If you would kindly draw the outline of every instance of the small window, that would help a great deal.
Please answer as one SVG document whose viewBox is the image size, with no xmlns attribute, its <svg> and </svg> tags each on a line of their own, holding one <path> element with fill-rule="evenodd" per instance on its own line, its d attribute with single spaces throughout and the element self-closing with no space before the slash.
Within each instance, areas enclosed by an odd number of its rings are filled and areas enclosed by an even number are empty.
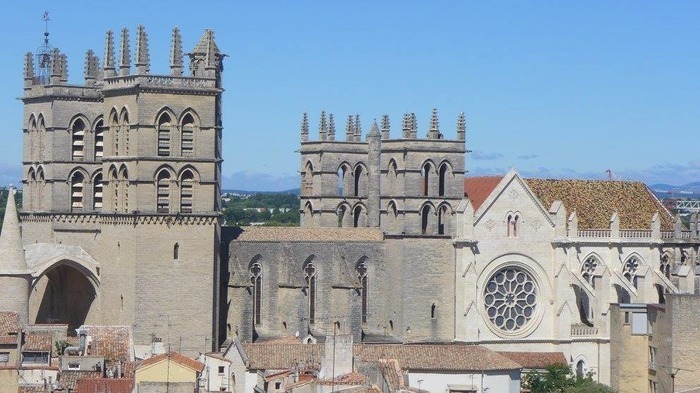
<svg viewBox="0 0 700 393">
<path fill-rule="evenodd" d="M 275 382 L 275 389 L 279 390 L 280 388 L 281 390 L 281 382 Z"/>
<path fill-rule="evenodd" d="M 5 363 L 9 362 L 9 352 L 0 352 L 0 363 Z"/>
<path fill-rule="evenodd" d="M 173 259 L 177 261 L 178 259 L 179 261 L 179 243 L 175 243 L 173 249 Z"/>
<path fill-rule="evenodd" d="M 431 307 L 431 319 L 435 319 L 436 317 L 436 305 L 433 303 Z"/>
<path fill-rule="evenodd" d="M 68 365 L 68 369 L 71 370 L 80 370 L 80 363 L 78 362 L 69 362 Z"/>
<path fill-rule="evenodd" d="M 218 366 L 218 374 L 220 375 L 224 375 L 225 373 L 225 366 Z"/>
</svg>

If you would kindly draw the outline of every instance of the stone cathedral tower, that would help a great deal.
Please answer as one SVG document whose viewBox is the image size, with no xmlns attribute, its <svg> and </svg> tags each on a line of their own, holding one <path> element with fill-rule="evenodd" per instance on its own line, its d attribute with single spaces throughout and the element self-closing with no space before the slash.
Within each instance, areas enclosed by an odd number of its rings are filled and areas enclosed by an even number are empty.
<svg viewBox="0 0 700 393">
<path fill-rule="evenodd" d="M 301 131 L 301 171 L 302 175 L 301 198 L 301 225 L 307 227 L 377 227 L 389 235 L 451 235 L 455 233 L 455 210 L 462 199 L 465 168 L 465 143 L 466 121 L 463 113 L 459 115 L 457 122 L 457 140 L 446 140 L 440 130 L 437 111 L 433 110 L 426 138 L 419 138 L 416 117 L 414 113 L 404 114 L 401 138 L 391 139 L 389 117 L 383 116 L 380 127 L 375 121 L 363 142 L 360 116 L 348 116 L 344 140 L 336 139 L 334 118 L 322 112 L 319 127 L 318 140 L 309 140 L 309 127 L 307 115 L 303 117 Z"/>
<path fill-rule="evenodd" d="M 107 32 L 102 65 L 92 50 L 86 51 L 83 84 L 69 84 L 67 57 L 57 49 L 35 56 L 28 52 L 25 61 L 23 186 L 25 191 L 21 216 L 27 259 L 37 278 L 30 291 L 29 322 L 67 322 L 72 328 L 84 323 L 132 325 L 137 344 L 149 344 L 154 336 L 175 345 L 172 349 L 190 353 L 211 349 L 217 343 L 219 245 L 220 241 L 221 144 L 222 130 L 220 103 L 222 91 L 221 76 L 223 55 L 217 47 L 212 30 L 206 31 L 189 55 L 189 72 L 186 76 L 179 28 L 172 32 L 169 75 L 153 75 L 150 71 L 149 42 L 143 25 L 135 33 L 135 48 L 132 52 L 129 31 L 123 28 L 116 50 L 113 32 Z"/>
</svg>

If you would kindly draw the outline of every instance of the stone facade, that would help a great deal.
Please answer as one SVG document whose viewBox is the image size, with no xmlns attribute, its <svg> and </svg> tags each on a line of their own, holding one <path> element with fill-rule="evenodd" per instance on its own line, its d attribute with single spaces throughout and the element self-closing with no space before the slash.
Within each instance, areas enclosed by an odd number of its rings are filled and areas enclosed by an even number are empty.
<svg viewBox="0 0 700 393">
<path fill-rule="evenodd" d="M 213 348 L 218 340 L 218 275 L 220 238 L 221 116 L 220 111 L 222 58 L 211 31 L 207 30 L 190 54 L 190 75 L 183 75 L 183 50 L 178 28 L 173 31 L 171 50 L 171 75 L 152 75 L 149 71 L 148 41 L 144 27 L 138 26 L 133 72 L 128 31 L 123 29 L 117 60 L 112 31 L 107 33 L 104 61 L 100 70 L 92 50 L 86 56 L 84 85 L 68 85 L 66 57 L 58 50 L 38 56 L 36 69 L 29 53 L 25 63 L 23 188 L 22 231 L 24 245 L 47 244 L 37 258 L 30 302 L 30 322 L 66 322 L 73 326 L 88 323 L 133 325 L 136 344 L 149 344 L 154 336 L 175 344 L 185 353 L 195 353 Z M 53 254 L 46 248 L 75 245 L 94 261 L 94 267 L 70 253 L 54 253 L 53 260 L 41 260 Z M 42 78 L 42 67 L 48 67 L 50 78 Z"/>
</svg>

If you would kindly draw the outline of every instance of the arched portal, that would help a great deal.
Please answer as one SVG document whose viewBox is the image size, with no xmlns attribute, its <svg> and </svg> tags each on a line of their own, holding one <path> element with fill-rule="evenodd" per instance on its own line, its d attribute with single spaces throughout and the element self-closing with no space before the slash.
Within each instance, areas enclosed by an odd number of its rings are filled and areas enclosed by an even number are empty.
<svg viewBox="0 0 700 393">
<path fill-rule="evenodd" d="M 86 323 L 91 308 L 97 296 L 96 289 L 92 282 L 79 270 L 67 263 L 60 263 L 48 270 L 34 282 L 31 293 L 30 304 L 32 309 L 32 315 L 36 315 L 34 323 L 53 323 L 68 324 L 69 332 Z"/>
</svg>

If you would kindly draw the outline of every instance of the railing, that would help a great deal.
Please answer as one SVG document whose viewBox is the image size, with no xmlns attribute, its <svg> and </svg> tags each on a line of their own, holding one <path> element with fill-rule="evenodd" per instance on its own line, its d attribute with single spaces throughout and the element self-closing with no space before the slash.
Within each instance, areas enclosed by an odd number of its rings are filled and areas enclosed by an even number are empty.
<svg viewBox="0 0 700 393">
<path fill-rule="evenodd" d="M 581 337 L 596 336 L 598 333 L 598 328 L 584 325 L 571 325 L 571 337 Z"/>
<path fill-rule="evenodd" d="M 634 239 L 647 238 L 651 238 L 652 236 L 652 231 L 650 230 L 620 230 L 620 234 L 621 238 L 630 238 Z"/>
<path fill-rule="evenodd" d="M 607 229 L 591 229 L 589 230 L 578 230 L 578 234 L 577 234 L 579 238 L 609 238 L 611 235 L 611 230 Z"/>
<path fill-rule="evenodd" d="M 675 232 L 673 231 L 661 231 L 661 239 L 673 239 L 675 236 Z"/>
<path fill-rule="evenodd" d="M 212 88 L 216 87 L 216 83 L 215 79 L 175 76 L 167 76 L 145 75 L 141 76 L 137 75 L 132 75 L 128 76 L 114 77 L 105 78 L 105 83 L 107 87 L 112 88 L 133 86 L 139 84 L 150 86 L 179 87 L 194 88 Z"/>
</svg>

